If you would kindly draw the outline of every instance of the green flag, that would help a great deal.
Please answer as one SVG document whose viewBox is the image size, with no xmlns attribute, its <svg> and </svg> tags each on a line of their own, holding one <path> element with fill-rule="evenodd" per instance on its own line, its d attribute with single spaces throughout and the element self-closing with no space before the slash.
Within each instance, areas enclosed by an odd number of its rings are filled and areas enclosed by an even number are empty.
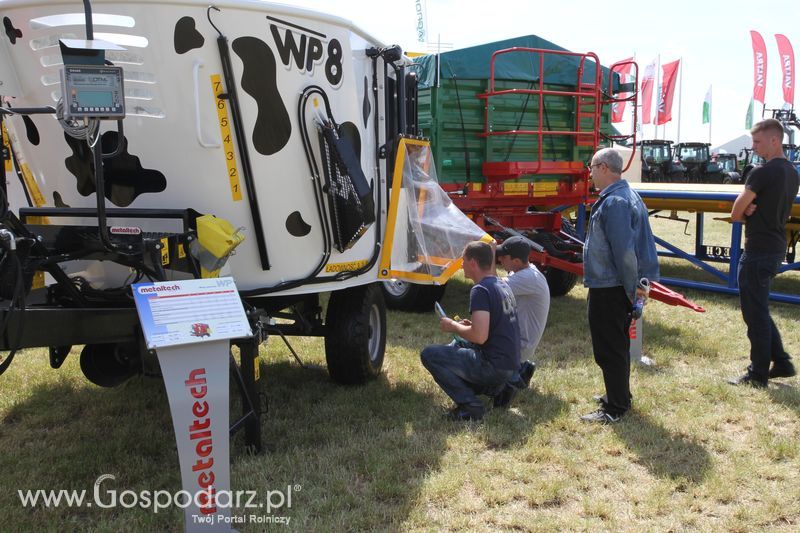
<svg viewBox="0 0 800 533">
<path fill-rule="evenodd" d="M 752 119 L 754 102 L 752 97 L 748 108 L 746 117 L 745 128 L 749 130 L 750 129 L 752 128 Z"/>
<path fill-rule="evenodd" d="M 711 109 L 712 91 L 712 87 L 710 86 L 705 96 L 703 104 L 703 119 L 702 123 L 705 124 L 710 123 L 711 119 Z"/>
</svg>

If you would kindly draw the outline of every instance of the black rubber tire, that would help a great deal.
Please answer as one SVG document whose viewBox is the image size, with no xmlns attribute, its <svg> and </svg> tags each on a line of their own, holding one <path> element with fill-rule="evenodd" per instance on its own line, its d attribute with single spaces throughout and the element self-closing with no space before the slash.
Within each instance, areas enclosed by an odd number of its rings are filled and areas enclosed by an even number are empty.
<svg viewBox="0 0 800 533">
<path fill-rule="evenodd" d="M 326 318 L 325 350 L 329 374 L 334 381 L 346 385 L 362 384 L 380 375 L 385 353 L 386 337 L 386 307 L 380 287 L 376 283 L 333 292 L 328 303 Z"/>
<path fill-rule="evenodd" d="M 446 285 L 422 285 L 398 281 L 387 282 L 381 283 L 382 292 L 386 303 L 386 307 L 393 310 L 398 310 L 412 312 L 427 312 L 432 311 L 435 302 L 440 301 L 443 297 L 446 289 Z"/>
<path fill-rule="evenodd" d="M 543 269 L 543 273 L 548 283 L 551 298 L 554 297 L 566 295 L 576 285 L 579 275 L 550 267 Z"/>
<path fill-rule="evenodd" d="M 137 347 L 136 343 L 108 343 L 106 344 L 93 344 L 85 345 L 80 356 L 80 367 L 85 377 L 92 383 L 101 387 L 112 388 L 120 385 L 138 373 L 142 363 L 138 358 Z"/>
</svg>

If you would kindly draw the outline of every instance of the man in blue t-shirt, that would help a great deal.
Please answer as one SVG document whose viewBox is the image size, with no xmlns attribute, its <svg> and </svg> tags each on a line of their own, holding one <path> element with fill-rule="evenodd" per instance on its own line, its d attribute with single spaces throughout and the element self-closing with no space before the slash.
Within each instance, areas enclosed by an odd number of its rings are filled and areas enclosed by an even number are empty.
<svg viewBox="0 0 800 533">
<path fill-rule="evenodd" d="M 421 352 L 422 363 L 442 389 L 457 404 L 447 415 L 454 420 L 480 420 L 485 412 L 485 405 L 476 395 L 481 394 L 493 397 L 501 392 L 505 384 L 520 366 L 520 334 L 516 311 L 516 303 L 512 292 L 506 283 L 498 279 L 494 272 L 494 251 L 489 243 L 478 241 L 467 244 L 463 254 L 463 274 L 475 283 L 470 293 L 470 318 L 458 321 L 445 317 L 440 318 L 441 331 L 456 334 L 461 339 L 448 345 L 430 345 Z"/>
</svg>

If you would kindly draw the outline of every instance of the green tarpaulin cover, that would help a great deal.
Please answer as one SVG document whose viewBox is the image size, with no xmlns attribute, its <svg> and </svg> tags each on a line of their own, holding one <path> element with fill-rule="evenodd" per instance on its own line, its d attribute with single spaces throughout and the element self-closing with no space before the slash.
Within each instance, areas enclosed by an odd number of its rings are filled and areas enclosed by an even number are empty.
<svg viewBox="0 0 800 533">
<path fill-rule="evenodd" d="M 441 66 L 440 71 L 443 79 L 488 79 L 490 75 L 491 56 L 495 51 L 515 47 L 533 48 L 565 51 L 566 49 L 535 35 L 529 35 L 446 52 L 439 54 Z M 495 63 L 495 78 L 505 80 L 539 81 L 539 54 L 521 51 L 499 55 Z M 580 57 L 572 56 L 546 55 L 544 63 L 546 85 L 553 84 L 575 86 Z M 418 64 L 419 88 L 424 89 L 434 86 L 436 81 L 436 54 L 418 57 L 414 61 Z M 584 66 L 583 83 L 591 83 L 594 79 L 596 66 L 594 62 L 587 58 Z M 604 90 L 609 70 L 602 66 Z"/>
</svg>

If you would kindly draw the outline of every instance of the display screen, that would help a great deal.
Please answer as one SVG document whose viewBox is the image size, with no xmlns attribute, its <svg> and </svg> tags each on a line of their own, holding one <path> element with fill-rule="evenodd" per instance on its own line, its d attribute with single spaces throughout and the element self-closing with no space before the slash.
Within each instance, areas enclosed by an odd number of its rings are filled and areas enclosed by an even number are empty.
<svg viewBox="0 0 800 533">
<path fill-rule="evenodd" d="M 77 97 L 80 107 L 112 107 L 113 105 L 112 91 L 79 91 Z"/>
</svg>

